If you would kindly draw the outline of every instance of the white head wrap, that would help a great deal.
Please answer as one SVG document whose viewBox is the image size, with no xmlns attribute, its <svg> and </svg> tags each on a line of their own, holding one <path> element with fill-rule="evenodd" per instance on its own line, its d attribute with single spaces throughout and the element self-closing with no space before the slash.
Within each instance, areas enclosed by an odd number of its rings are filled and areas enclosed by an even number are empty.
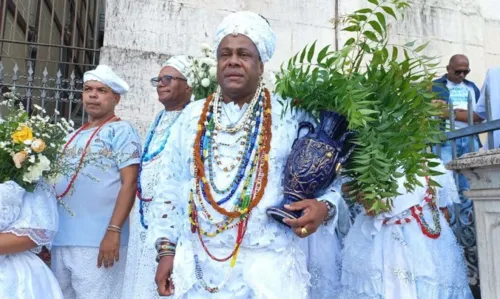
<svg viewBox="0 0 500 299">
<path fill-rule="evenodd" d="M 113 90 L 113 92 L 117 93 L 121 95 L 126 93 L 129 89 L 129 85 L 122 79 L 116 75 L 110 67 L 106 65 L 98 65 L 95 70 L 88 71 L 84 73 L 83 79 L 84 83 L 88 81 L 97 81 L 103 83 Z"/>
<path fill-rule="evenodd" d="M 235 35 L 241 34 L 246 36 L 253 41 L 259 53 L 262 62 L 266 62 L 270 60 L 273 55 L 275 50 L 276 40 L 275 34 L 266 20 L 258 14 L 248 11 L 242 11 L 233 13 L 225 17 L 218 27 L 215 36 L 215 50 L 217 50 L 223 38 L 230 34 Z"/>
<path fill-rule="evenodd" d="M 179 55 L 177 56 L 173 56 L 167 60 L 167 61 L 164 66 L 169 66 L 174 68 L 179 71 L 186 80 L 189 79 L 189 75 L 191 74 L 192 60 L 188 57 L 183 55 Z M 188 86 L 190 86 L 191 88 L 190 82 L 188 81 Z"/>
</svg>

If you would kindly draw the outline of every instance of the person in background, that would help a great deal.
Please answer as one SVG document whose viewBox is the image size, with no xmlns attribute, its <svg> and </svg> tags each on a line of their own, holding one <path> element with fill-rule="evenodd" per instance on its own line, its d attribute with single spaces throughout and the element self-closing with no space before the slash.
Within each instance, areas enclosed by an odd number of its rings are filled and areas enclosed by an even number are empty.
<svg viewBox="0 0 500 299">
<path fill-rule="evenodd" d="M 500 119 L 500 67 L 495 67 L 488 70 L 481 92 L 480 97 L 476 106 L 475 113 L 475 121 L 482 121 L 487 119 L 486 112 L 486 105 L 485 101 L 488 96 L 490 103 L 491 119 L 494 120 Z M 493 134 L 493 142 L 494 148 L 500 148 L 500 130 L 496 130 Z M 484 148 L 488 150 L 488 143 L 486 143 Z"/>
<path fill-rule="evenodd" d="M 156 77 L 151 79 L 151 83 L 156 89 L 159 102 L 165 107 L 160 111 L 151 125 L 143 147 L 138 178 L 137 198 L 131 219 L 131 228 L 127 256 L 127 262 L 125 274 L 125 279 L 122 298 L 131 299 L 139 299 L 146 298 L 151 299 L 159 297 L 155 281 L 155 272 L 157 265 L 155 260 L 156 252 L 155 247 L 146 242 L 149 224 L 152 212 L 150 206 L 155 189 L 162 174 L 162 170 L 159 165 L 165 146 L 170 142 L 170 130 L 186 106 L 191 101 L 192 90 L 187 79 L 191 71 L 191 60 L 185 56 L 174 56 L 169 59 Z"/>
<path fill-rule="evenodd" d="M 438 98 L 432 102 L 442 105 L 446 112 L 451 101 L 453 106 L 455 119 L 455 129 L 463 128 L 468 126 L 468 120 L 467 113 L 469 100 L 471 101 L 473 110 L 475 109 L 476 103 L 479 98 L 480 92 L 477 86 L 473 82 L 466 79 L 466 76 L 470 73 L 469 62 L 468 58 L 464 55 L 460 54 L 456 54 L 451 57 L 447 68 L 447 73 L 440 78 L 434 81 L 432 91 L 436 93 Z M 470 152 L 469 143 L 469 137 L 456 138 L 456 156 L 459 157 L 464 154 Z M 452 141 L 447 141 L 441 145 L 441 158 L 445 164 L 452 160 Z M 467 180 L 463 175 L 459 175 L 459 191 L 468 190 L 469 186 Z M 450 123 L 449 119 L 450 113 L 443 113 L 442 118 L 446 119 L 446 130 L 450 129 Z M 478 136 L 474 136 L 474 151 L 478 151 L 480 146 L 479 140 Z"/>
</svg>

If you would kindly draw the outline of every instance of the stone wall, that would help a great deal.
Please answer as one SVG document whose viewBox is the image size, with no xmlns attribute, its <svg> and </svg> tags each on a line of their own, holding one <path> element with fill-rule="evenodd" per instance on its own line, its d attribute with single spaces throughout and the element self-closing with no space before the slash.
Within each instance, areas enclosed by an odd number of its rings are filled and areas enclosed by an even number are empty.
<svg viewBox="0 0 500 299">
<path fill-rule="evenodd" d="M 131 84 L 131 90 L 123 99 L 118 112 L 121 117 L 131 120 L 143 134 L 155 114 L 161 107 L 156 101 L 155 89 L 149 83 L 150 78 L 156 76 L 166 58 L 178 54 L 199 55 L 199 44 L 212 41 L 216 27 L 223 17 L 232 11 L 243 10 L 251 10 L 260 13 L 269 20 L 277 35 L 278 39 L 275 57 L 266 66 L 268 70 L 277 70 L 280 64 L 302 48 L 306 44 L 318 40 L 318 45 L 335 44 L 336 34 L 330 21 L 335 15 L 337 6 L 339 15 L 367 6 L 366 0 L 318 0 L 302 1 L 294 0 L 274 1 L 228 0 L 224 1 L 208 0 L 187 0 L 181 1 L 159 0 L 107 0 L 104 46 L 102 50 L 101 63 L 108 63 Z M 500 1 L 496 0 L 414 0 L 413 9 L 407 13 L 405 20 L 391 26 L 392 40 L 398 43 L 404 43 L 414 40 L 432 40 L 426 54 L 442 57 L 443 72 L 450 54 L 462 53 L 470 56 L 472 72 L 469 77 L 481 86 L 487 68 L 500 63 Z M 342 33 L 337 36 L 340 45 L 346 40 L 346 35 Z"/>
</svg>

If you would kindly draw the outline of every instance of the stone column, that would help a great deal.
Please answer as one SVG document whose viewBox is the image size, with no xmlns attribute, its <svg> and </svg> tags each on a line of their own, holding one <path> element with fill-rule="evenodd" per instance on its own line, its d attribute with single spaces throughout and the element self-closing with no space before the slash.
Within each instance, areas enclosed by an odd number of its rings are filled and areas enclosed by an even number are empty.
<svg viewBox="0 0 500 299">
<path fill-rule="evenodd" d="M 500 149 L 466 155 L 451 162 L 447 166 L 448 169 L 456 171 L 465 175 L 469 181 L 470 185 L 470 191 L 465 192 L 465 195 L 472 200 L 474 204 L 476 224 L 480 279 L 481 281 L 481 298 L 500 298 L 500 256 L 498 248 L 500 248 Z"/>
</svg>

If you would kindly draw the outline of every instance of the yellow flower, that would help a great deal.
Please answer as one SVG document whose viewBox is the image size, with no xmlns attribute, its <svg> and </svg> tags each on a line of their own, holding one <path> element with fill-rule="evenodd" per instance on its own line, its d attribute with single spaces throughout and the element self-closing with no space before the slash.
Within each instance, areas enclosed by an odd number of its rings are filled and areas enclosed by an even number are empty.
<svg viewBox="0 0 500 299">
<path fill-rule="evenodd" d="M 29 154 L 25 151 L 21 151 L 13 155 L 13 161 L 15 164 L 16 168 L 21 168 L 23 163 L 26 159 L 28 155 Z"/>
<path fill-rule="evenodd" d="M 35 139 L 31 144 L 31 148 L 35 153 L 39 153 L 43 152 L 46 148 L 46 143 L 41 139 Z"/>
<path fill-rule="evenodd" d="M 12 136 L 11 136 L 14 143 L 23 143 L 27 140 L 30 140 L 30 142 L 33 138 L 33 134 L 32 130 L 28 127 L 24 125 L 22 125 L 17 131 L 12 134 Z"/>
</svg>

